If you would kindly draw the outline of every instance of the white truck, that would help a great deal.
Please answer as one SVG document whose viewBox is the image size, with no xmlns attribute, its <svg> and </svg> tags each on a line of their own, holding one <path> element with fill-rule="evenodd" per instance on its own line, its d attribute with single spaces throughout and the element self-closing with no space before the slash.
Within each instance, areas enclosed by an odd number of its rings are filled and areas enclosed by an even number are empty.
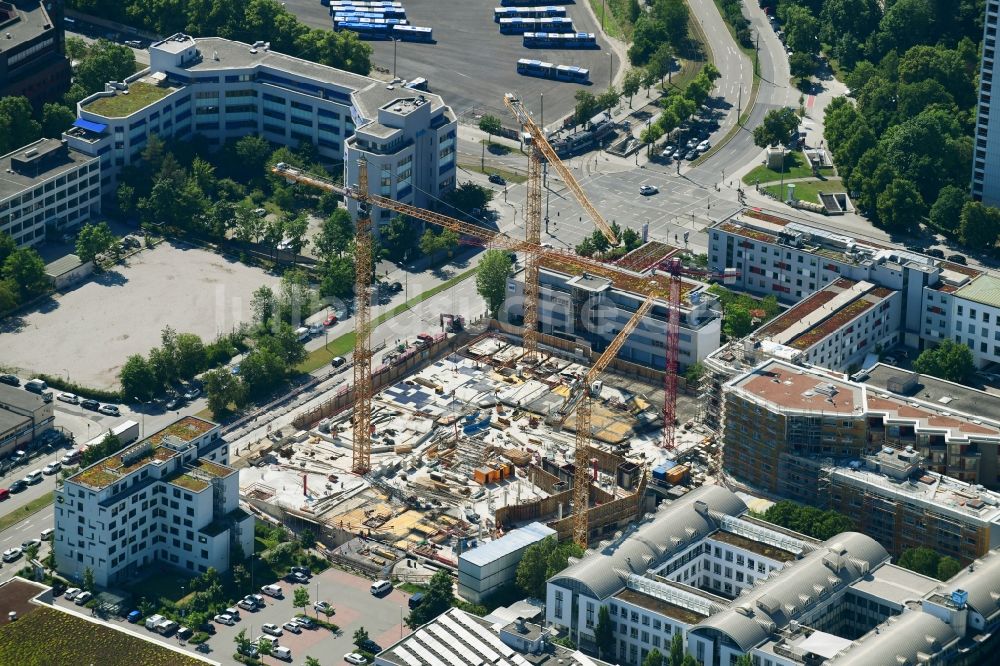
<svg viewBox="0 0 1000 666">
<path fill-rule="evenodd" d="M 158 630 L 159 625 L 163 623 L 166 619 L 163 615 L 156 614 L 146 618 L 145 622 L 145 626 L 147 630 L 156 631 Z"/>
<path fill-rule="evenodd" d="M 127 420 L 100 434 L 86 443 L 83 448 L 86 449 L 99 444 L 110 434 L 118 438 L 123 446 L 130 444 L 138 439 L 140 432 L 140 428 L 139 423 L 133 420 Z"/>
</svg>

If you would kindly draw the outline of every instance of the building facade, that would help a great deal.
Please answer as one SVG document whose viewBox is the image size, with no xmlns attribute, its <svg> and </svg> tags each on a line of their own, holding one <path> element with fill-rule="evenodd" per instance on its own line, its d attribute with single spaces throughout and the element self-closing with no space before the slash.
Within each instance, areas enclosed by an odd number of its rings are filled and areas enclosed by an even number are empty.
<svg viewBox="0 0 1000 666">
<path fill-rule="evenodd" d="M 684 649 L 702 664 L 727 666 L 746 654 L 759 666 L 792 666 L 846 663 L 885 666 L 903 663 L 978 664 L 995 648 L 1000 607 L 992 592 L 1000 579 L 999 554 L 991 550 L 976 566 L 943 583 L 890 564 L 889 552 L 867 535 L 845 531 L 822 543 L 745 516 L 746 506 L 732 492 L 717 486 L 703 486 L 668 504 L 611 542 L 603 543 L 547 581 L 546 620 L 586 649 L 592 649 L 599 610 L 606 606 L 611 618 L 618 664 L 638 666 L 654 648 L 666 654 L 674 636 L 681 636 Z M 974 587 L 984 590 L 977 594 L 964 591 Z"/>
<path fill-rule="evenodd" d="M 44 401 L 40 396 L 12 386 L 0 384 L 0 456 L 8 456 L 21 447 L 29 444 L 42 434 L 52 429 L 54 422 L 53 403 Z"/>
<path fill-rule="evenodd" d="M 0 158 L 0 168 L 4 172 L 0 182 L 0 231 L 10 235 L 18 246 L 33 246 L 44 242 L 47 233 L 60 233 L 64 230 L 80 225 L 98 215 L 101 209 L 100 162 L 96 157 L 86 155 L 68 147 L 67 143 L 56 139 L 40 139 Z"/>
<path fill-rule="evenodd" d="M 464 599 L 477 604 L 501 588 L 514 582 L 518 565 L 526 549 L 548 537 L 556 537 L 556 531 L 541 523 L 535 522 L 520 528 L 514 529 L 499 538 L 460 554 L 458 560 L 458 594 Z"/>
<path fill-rule="evenodd" d="M 976 118 L 976 129 L 971 182 L 971 194 L 973 199 L 994 206 L 1000 206 L 1000 107 L 991 104 L 992 82 L 998 73 L 996 51 L 997 30 L 1000 19 L 1000 3 L 995 0 L 986 0 L 985 5 L 985 12 L 982 57 L 979 81 L 979 95 Z"/>
<path fill-rule="evenodd" d="M 212 566 L 220 572 L 230 569 L 233 552 L 253 553 L 254 518 L 239 508 L 238 472 L 228 466 L 228 446 L 219 434 L 219 425 L 189 415 L 118 453 L 86 467 L 68 479 L 55 492 L 55 531 L 53 546 L 58 571 L 78 581 L 89 568 L 98 587 L 126 583 L 152 563 L 167 564 L 192 573 L 202 573 Z"/>
<path fill-rule="evenodd" d="M 138 162 L 151 134 L 167 139 L 190 140 L 197 136 L 209 146 L 219 146 L 232 139 L 254 134 L 279 145 L 313 144 L 320 160 L 335 172 L 343 168 L 347 183 L 356 183 L 358 158 L 369 159 L 369 191 L 422 207 L 454 188 L 456 118 L 441 98 L 271 51 L 269 43 L 244 44 L 220 38 L 195 38 L 178 33 L 149 47 L 150 68 L 79 102 L 77 124 L 65 135 L 71 145 L 85 154 L 101 158 L 103 192 L 113 191 L 120 168 Z M 373 218 L 380 224 L 388 224 L 389 215 L 377 210 Z"/>
<path fill-rule="evenodd" d="M 731 270 L 735 288 L 760 296 L 773 295 L 782 302 L 800 305 L 826 287 L 845 279 L 857 283 L 867 283 L 896 294 L 890 294 L 892 313 L 877 335 L 882 346 L 899 343 L 918 350 L 937 345 L 946 337 L 968 346 L 978 367 L 1000 362 L 1000 278 L 981 270 L 864 240 L 860 240 L 750 210 L 744 215 L 715 223 L 710 229 L 709 262 L 713 271 Z"/>
<path fill-rule="evenodd" d="M 65 50 L 63 18 L 63 0 L 9 0 L 0 3 L 0 31 L 4 36 L 3 47 L 0 51 L 0 96 L 25 96 L 38 108 L 44 102 L 58 100 L 69 87 L 71 76 L 70 63 L 64 54 Z"/>
<path fill-rule="evenodd" d="M 537 313 L 541 332 L 589 346 L 595 352 L 603 351 L 632 317 L 645 300 L 645 296 L 635 293 L 622 279 L 588 274 L 573 274 L 543 260 L 539 272 L 540 299 Z M 702 360 L 718 347 L 721 334 L 721 306 L 704 284 L 685 282 L 680 313 L 679 354 L 678 359 L 682 369 Z M 666 358 L 668 302 L 659 298 L 621 348 L 617 357 L 627 361 L 656 368 L 665 368 Z M 501 318 L 516 324 L 523 323 L 523 270 L 508 279 L 506 300 L 500 314 Z M 651 278 L 636 273 L 635 280 L 641 282 Z"/>
</svg>

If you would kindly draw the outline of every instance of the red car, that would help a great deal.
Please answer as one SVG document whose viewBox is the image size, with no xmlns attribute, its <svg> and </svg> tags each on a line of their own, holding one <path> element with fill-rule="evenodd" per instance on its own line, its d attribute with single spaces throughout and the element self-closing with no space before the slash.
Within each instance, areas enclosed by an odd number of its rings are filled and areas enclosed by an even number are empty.
<svg viewBox="0 0 1000 666">
<path fill-rule="evenodd" d="M 330 314 L 323 322 L 324 327 L 330 327 L 337 323 L 337 316 L 334 314 Z"/>
</svg>

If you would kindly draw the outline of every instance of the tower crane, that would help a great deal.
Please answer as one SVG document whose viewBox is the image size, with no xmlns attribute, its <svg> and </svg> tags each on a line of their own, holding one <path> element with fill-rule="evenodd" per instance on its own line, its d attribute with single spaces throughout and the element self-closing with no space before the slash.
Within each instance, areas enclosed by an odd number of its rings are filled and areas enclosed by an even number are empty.
<svg viewBox="0 0 1000 666">
<path fill-rule="evenodd" d="M 541 245 L 542 201 L 541 167 L 543 155 L 562 177 L 574 195 L 612 245 L 617 245 L 618 240 L 612 229 L 588 199 L 568 168 L 563 165 L 541 130 L 535 123 L 519 99 L 512 92 L 504 95 L 505 104 L 525 131 L 531 135 L 532 140 L 528 145 L 528 176 L 526 186 L 525 241 L 533 245 Z M 528 252 L 525 261 L 524 277 L 523 330 L 523 342 L 526 362 L 531 363 L 537 362 L 539 289 L 538 256 Z"/>
</svg>

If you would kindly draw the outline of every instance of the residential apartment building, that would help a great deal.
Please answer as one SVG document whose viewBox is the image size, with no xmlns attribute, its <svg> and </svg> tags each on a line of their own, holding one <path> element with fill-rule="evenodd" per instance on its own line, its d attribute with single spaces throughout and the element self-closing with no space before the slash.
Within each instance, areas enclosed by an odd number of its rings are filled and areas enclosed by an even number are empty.
<svg viewBox="0 0 1000 666">
<path fill-rule="evenodd" d="M 935 345 L 947 337 L 968 346 L 978 367 L 1000 362 L 1000 279 L 984 271 L 865 240 L 859 240 L 770 215 L 750 211 L 741 216 L 718 222 L 710 228 L 709 264 L 714 272 L 729 268 L 736 288 L 759 296 L 774 295 L 781 301 L 792 304 L 839 280 L 846 279 L 898 292 L 893 298 L 899 313 L 895 331 L 878 331 L 881 345 L 899 343 L 918 350 Z"/>
<path fill-rule="evenodd" d="M 724 469 L 734 480 L 762 492 L 840 511 L 856 521 L 858 529 L 874 538 L 896 558 L 906 549 L 926 546 L 967 563 L 1000 546 L 1000 495 L 982 487 L 1000 487 L 997 471 L 997 447 L 1000 442 L 1000 424 L 958 411 L 958 405 L 914 397 L 911 390 L 900 396 L 870 385 L 847 381 L 828 371 L 769 360 L 725 385 L 722 429 Z M 888 374 L 898 369 L 876 366 L 875 374 Z"/>
<path fill-rule="evenodd" d="M 119 169 L 139 161 L 151 133 L 166 139 L 189 140 L 196 136 L 208 146 L 221 146 L 225 141 L 252 134 L 282 145 L 314 144 L 319 158 L 335 172 L 343 168 L 346 182 L 356 184 L 358 159 L 369 159 L 369 191 L 423 207 L 454 188 L 456 117 L 437 95 L 419 92 L 271 51 L 269 43 L 246 44 L 220 38 L 198 38 L 177 34 L 149 46 L 150 67 L 79 102 L 76 125 L 65 134 L 71 145 L 88 155 L 101 157 L 103 192 L 113 191 Z M 388 211 L 374 211 L 374 219 L 380 224 L 389 223 Z"/>
<path fill-rule="evenodd" d="M 668 504 L 610 542 L 602 543 L 547 582 L 546 620 L 586 649 L 594 648 L 594 632 L 601 607 L 608 608 L 614 633 L 617 664 L 639 665 L 653 648 L 666 652 L 674 635 L 682 636 L 684 647 L 699 663 L 727 665 L 746 653 L 760 666 L 790 666 L 847 663 L 871 666 L 915 663 L 913 654 L 923 653 L 923 663 L 976 663 L 994 649 L 1000 609 L 991 594 L 972 595 L 963 591 L 974 586 L 992 591 L 1000 580 L 999 554 L 991 551 L 974 570 L 945 583 L 893 566 L 886 550 L 865 534 L 847 531 L 822 543 L 745 516 L 747 507 L 731 492 L 719 486 L 703 486 Z M 925 642 L 923 636 L 934 636 L 937 641 Z"/>
<path fill-rule="evenodd" d="M 659 281 L 664 293 L 669 293 L 668 278 L 654 273 L 608 272 L 602 275 L 581 272 L 550 259 L 541 259 L 539 271 L 540 301 L 538 315 L 540 330 L 544 333 L 586 345 L 596 352 L 603 351 L 647 298 L 636 291 L 636 285 Z M 682 289 L 682 303 L 680 311 L 679 362 L 682 369 L 702 360 L 719 346 L 721 331 L 721 307 L 716 296 L 707 291 L 707 284 L 684 281 Z M 625 342 L 617 356 L 623 360 L 660 369 L 666 365 L 668 302 L 658 298 L 652 308 Z M 520 325 L 523 321 L 523 270 L 508 279 L 506 300 L 500 314 L 500 318 Z"/>
<path fill-rule="evenodd" d="M 238 472 L 228 465 L 228 446 L 220 436 L 218 425 L 189 415 L 116 454 L 88 466 L 67 479 L 55 492 L 55 531 L 53 547 L 59 572 L 79 581 L 88 568 L 93 572 L 95 583 L 101 587 L 125 583 L 151 564 L 167 564 L 196 574 L 212 567 L 222 572 L 229 569 L 234 551 L 253 552 L 253 517 L 239 508 Z"/>
<path fill-rule="evenodd" d="M 80 225 L 98 215 L 101 209 L 100 162 L 98 158 L 86 155 L 68 147 L 66 142 L 55 139 L 40 139 L 0 158 L 0 232 L 10 235 L 18 246 L 33 246 L 44 242 L 47 232 L 60 233 L 66 229 Z"/>
<path fill-rule="evenodd" d="M 53 403 L 44 401 L 42 397 L 19 388 L 0 384 L 0 456 L 8 456 L 20 447 L 28 445 L 41 435 L 52 429 L 54 422 Z"/>
<path fill-rule="evenodd" d="M 979 99 L 977 108 L 975 140 L 971 182 L 971 192 L 972 198 L 992 206 L 1000 206 L 1000 106 L 991 105 L 992 81 L 998 74 L 996 52 L 997 31 L 1000 12 L 1000 3 L 995 0 L 986 0 L 985 5 L 985 13 L 981 68 L 979 78 Z"/>
<path fill-rule="evenodd" d="M 71 76 L 70 64 L 64 53 L 63 0 L 0 0 L 0 33 L 4 37 L 0 51 L 0 96 L 25 96 L 38 108 L 44 102 L 58 100 L 69 87 Z"/>
</svg>

